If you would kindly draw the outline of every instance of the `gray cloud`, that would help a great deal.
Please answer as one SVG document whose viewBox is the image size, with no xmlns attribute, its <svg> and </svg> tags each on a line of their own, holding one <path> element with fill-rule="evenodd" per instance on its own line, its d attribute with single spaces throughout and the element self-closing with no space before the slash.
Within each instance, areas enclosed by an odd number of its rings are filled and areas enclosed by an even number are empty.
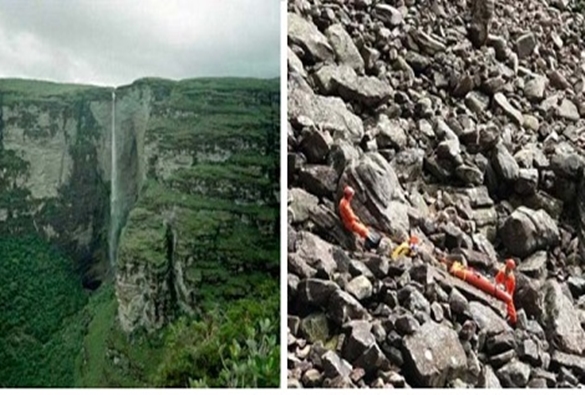
<svg viewBox="0 0 585 395">
<path fill-rule="evenodd" d="M 0 78 L 14 77 L 109 85 L 124 85 L 142 77 L 151 76 L 176 79 L 206 76 L 244 76 L 269 78 L 279 76 L 280 48 L 280 5 L 278 0 L 46 0 L 0 0 Z"/>
</svg>

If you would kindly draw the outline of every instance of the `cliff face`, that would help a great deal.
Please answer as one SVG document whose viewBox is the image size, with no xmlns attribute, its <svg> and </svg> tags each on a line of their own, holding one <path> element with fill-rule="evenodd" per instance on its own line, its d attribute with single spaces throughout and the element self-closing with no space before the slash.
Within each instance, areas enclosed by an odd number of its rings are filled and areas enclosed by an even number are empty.
<svg viewBox="0 0 585 395">
<path fill-rule="evenodd" d="M 24 234 L 37 232 L 50 241 L 62 247 L 80 263 L 80 268 L 88 285 L 100 280 L 108 269 L 104 262 L 100 263 L 100 246 L 108 222 L 110 160 L 109 155 L 109 121 L 111 114 L 108 90 L 91 87 L 60 85 L 37 82 L 8 80 L 0 82 L 0 155 L 1 167 L 0 196 L 0 234 Z"/>
<path fill-rule="evenodd" d="M 139 89 L 149 89 L 152 98 L 149 121 L 145 133 L 137 138 L 140 161 L 138 171 L 142 193 L 130 214 L 120 240 L 116 281 L 119 304 L 119 318 L 123 328 L 129 331 L 138 326 L 157 328 L 176 312 L 194 313 L 202 302 L 245 295 L 253 286 L 258 272 L 278 271 L 279 251 L 278 206 L 277 202 L 279 165 L 278 140 L 278 80 L 262 83 L 238 80 L 194 80 L 183 84 L 172 84 L 162 81 L 148 81 Z"/>
<path fill-rule="evenodd" d="M 140 326 L 150 329 L 160 327 L 175 311 L 194 312 L 200 303 L 216 298 L 244 295 L 252 287 L 257 273 L 278 269 L 278 128 L 279 85 L 277 80 L 192 80 L 176 82 L 146 79 L 116 89 L 115 120 L 119 196 L 114 225 L 119 236 L 115 276 L 120 322 L 124 330 L 130 331 Z M 27 81 L 0 81 L 0 234 L 19 234 L 36 233 L 63 249 L 79 263 L 79 270 L 86 286 L 96 288 L 111 271 L 107 257 L 110 217 L 112 89 Z"/>
</svg>

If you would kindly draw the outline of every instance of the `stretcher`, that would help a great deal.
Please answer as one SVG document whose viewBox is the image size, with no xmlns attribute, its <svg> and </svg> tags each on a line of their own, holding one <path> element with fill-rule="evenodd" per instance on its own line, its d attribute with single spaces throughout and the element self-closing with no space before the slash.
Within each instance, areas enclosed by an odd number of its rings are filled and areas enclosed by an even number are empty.
<svg viewBox="0 0 585 395">
<path fill-rule="evenodd" d="M 497 287 L 497 285 L 492 282 L 487 278 L 468 268 L 459 262 L 454 262 L 449 271 L 453 276 L 457 277 L 481 290 L 486 293 L 502 301 L 506 306 L 509 320 L 511 324 L 515 325 L 517 320 L 516 310 L 514 305 L 512 296 L 503 290 Z"/>
<path fill-rule="evenodd" d="M 455 261 L 448 270 L 450 274 L 464 281 L 503 302 L 506 306 L 509 320 L 511 324 L 515 325 L 517 320 L 516 310 L 514 304 L 512 296 L 500 288 L 486 277 L 463 265 L 462 263 Z M 412 256 L 416 253 L 419 240 L 415 236 L 400 244 L 392 252 L 390 257 L 394 260 L 403 256 Z M 447 263 L 443 259 L 442 263 Z"/>
</svg>

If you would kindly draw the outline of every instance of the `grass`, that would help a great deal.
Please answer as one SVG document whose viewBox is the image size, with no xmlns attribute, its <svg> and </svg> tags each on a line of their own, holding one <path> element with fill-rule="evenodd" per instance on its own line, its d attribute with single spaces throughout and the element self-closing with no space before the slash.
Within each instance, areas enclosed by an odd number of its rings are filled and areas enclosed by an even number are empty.
<svg viewBox="0 0 585 395">
<path fill-rule="evenodd" d="M 0 103 L 9 106 L 26 104 L 27 107 L 33 105 L 47 106 L 53 110 L 57 107 L 63 108 L 63 104 L 67 103 L 71 103 L 81 98 L 85 98 L 89 100 L 109 100 L 110 96 L 111 88 L 107 88 L 95 86 L 78 84 L 68 84 L 45 81 L 21 79 L 0 79 Z"/>
</svg>

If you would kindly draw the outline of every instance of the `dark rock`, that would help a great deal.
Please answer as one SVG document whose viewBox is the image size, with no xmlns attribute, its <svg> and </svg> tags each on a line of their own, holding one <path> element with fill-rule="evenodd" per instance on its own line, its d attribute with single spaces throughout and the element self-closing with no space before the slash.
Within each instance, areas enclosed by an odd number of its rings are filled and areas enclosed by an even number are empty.
<svg viewBox="0 0 585 395">
<path fill-rule="evenodd" d="M 303 137 L 300 144 L 300 149 L 305 155 L 309 163 L 319 164 L 324 162 L 330 150 L 333 140 L 329 133 L 325 131 L 322 131 L 311 128 L 303 134 Z"/>
<path fill-rule="evenodd" d="M 353 276 L 364 276 L 369 279 L 372 280 L 377 277 L 374 274 L 362 261 L 358 260 L 352 260 L 354 259 L 350 260 L 349 269 L 349 273 Z"/>
<path fill-rule="evenodd" d="M 585 278 L 573 276 L 572 276 L 567 279 L 567 284 L 571 292 L 572 296 L 577 300 L 580 296 L 585 295 Z"/>
<path fill-rule="evenodd" d="M 517 270 L 533 278 L 543 280 L 546 276 L 547 269 L 546 265 L 548 259 L 546 251 L 537 251 L 519 264 Z"/>
<path fill-rule="evenodd" d="M 403 339 L 404 346 L 405 366 L 407 370 L 414 378 L 419 385 L 430 387 L 443 387 L 447 381 L 463 377 L 467 368 L 467 359 L 456 332 L 445 326 L 429 321 L 422 326 L 417 332 Z"/>
<path fill-rule="evenodd" d="M 323 378 L 323 374 L 316 369 L 309 369 L 303 374 L 302 381 L 303 385 L 308 388 L 315 388 L 320 386 L 322 382 Z"/>
<path fill-rule="evenodd" d="M 524 388 L 527 384 L 530 377 L 530 368 L 528 365 L 517 360 L 514 360 L 504 366 L 497 371 L 497 375 L 500 381 L 504 387 L 511 388 Z"/>
<path fill-rule="evenodd" d="M 469 312 L 469 303 L 465 297 L 455 288 L 453 288 L 449 296 L 449 304 L 451 311 L 457 314 L 463 314 Z"/>
<path fill-rule="evenodd" d="M 372 325 L 366 321 L 352 321 L 345 325 L 344 326 L 344 330 L 349 332 L 345 343 L 343 347 L 343 358 L 352 363 L 366 351 L 368 347 L 375 343 L 375 338 L 371 331 Z"/>
<path fill-rule="evenodd" d="M 389 361 L 376 343 L 370 345 L 366 351 L 356 360 L 355 365 L 363 368 L 366 372 L 370 374 L 376 371 L 381 370 L 386 370 L 390 368 L 390 363 Z"/>
<path fill-rule="evenodd" d="M 507 218 L 501 231 L 501 238 L 508 251 L 513 255 L 523 258 L 528 256 L 539 249 L 555 246 L 559 243 L 559 231 L 557 226 L 553 219 L 543 210 L 536 211 L 525 207 L 519 207 Z"/>
<path fill-rule="evenodd" d="M 356 299 L 346 292 L 341 290 L 337 290 L 330 295 L 328 309 L 331 319 L 338 324 L 342 324 L 350 320 L 359 319 L 366 319 L 369 315 L 367 311 Z"/>
<path fill-rule="evenodd" d="M 315 25 L 298 15 L 293 13 L 288 13 L 288 38 L 290 43 L 297 45 L 303 49 L 308 60 L 312 62 L 319 62 L 334 59 L 334 52 L 326 37 L 319 31 Z"/>
<path fill-rule="evenodd" d="M 396 366 L 401 367 L 404 363 L 404 359 L 401 350 L 398 348 L 390 345 L 386 343 L 383 343 L 382 347 L 383 351 L 390 362 Z"/>
<path fill-rule="evenodd" d="M 550 161 L 550 167 L 558 176 L 570 178 L 575 179 L 580 175 L 585 163 L 582 157 L 576 153 L 556 152 L 552 157 Z"/>
<path fill-rule="evenodd" d="M 323 366 L 325 377 L 334 378 L 338 376 L 345 377 L 349 377 L 352 371 L 352 366 L 346 361 L 340 358 L 334 351 L 328 351 L 321 357 Z"/>
<path fill-rule="evenodd" d="M 477 387 L 482 388 L 502 388 L 498 378 L 492 368 L 488 365 L 484 365 L 479 378 Z"/>
<path fill-rule="evenodd" d="M 338 62 L 352 67 L 357 73 L 362 74 L 365 66 L 364 61 L 353 41 L 351 37 L 341 24 L 333 24 L 325 32 L 334 51 Z"/>
<path fill-rule="evenodd" d="M 348 110 L 344 102 L 340 98 L 319 96 L 314 94 L 302 79 L 293 75 L 289 81 L 288 108 L 288 115 L 292 122 L 298 122 L 299 117 L 305 117 L 309 119 L 319 128 L 323 130 L 328 130 L 335 136 L 341 137 L 350 141 L 355 142 L 360 141 L 364 132 L 362 120 Z"/>
<path fill-rule="evenodd" d="M 541 291 L 541 303 L 544 307 L 543 313 L 539 321 L 547 334 L 547 338 L 556 345 L 559 351 L 581 355 L 585 350 L 585 332 L 580 323 L 577 312 L 569 298 L 563 293 L 560 284 L 554 280 L 548 280 Z"/>
<path fill-rule="evenodd" d="M 333 293 L 334 293 L 340 289 L 338 285 L 332 281 L 311 278 L 300 281 L 298 288 L 299 302 L 310 304 L 316 306 L 325 307 L 329 305 L 329 300 Z"/>
<path fill-rule="evenodd" d="M 516 357 L 516 353 L 515 350 L 509 350 L 502 353 L 495 355 L 489 357 L 489 362 L 494 368 L 498 369 L 510 362 Z M 500 380 L 502 382 L 501 377 Z"/>
<path fill-rule="evenodd" d="M 440 303 L 439 303 L 435 301 L 431 305 L 431 315 L 432 317 L 435 321 L 440 323 L 444 319 L 444 315 L 443 308 Z"/>
<path fill-rule="evenodd" d="M 534 378 L 530 380 L 527 386 L 527 388 L 547 388 L 547 383 L 545 379 L 543 378 Z"/>
<path fill-rule="evenodd" d="M 514 294 L 514 302 L 517 310 L 524 309 L 529 316 L 538 317 L 542 314 L 542 307 L 540 303 L 540 289 L 542 284 L 540 281 L 529 278 L 521 272 L 517 272 L 516 277 L 516 290 Z"/>
<path fill-rule="evenodd" d="M 328 166 L 322 165 L 306 165 L 299 173 L 299 181 L 308 192 L 320 198 L 326 197 L 330 199 L 334 195 L 337 185 L 338 176 L 334 169 Z"/>
<path fill-rule="evenodd" d="M 515 185 L 515 191 L 520 195 L 532 195 L 536 192 L 538 185 L 539 174 L 537 169 L 519 169 L 518 176 Z"/>
<path fill-rule="evenodd" d="M 455 169 L 455 174 L 467 185 L 471 185 L 475 186 L 482 185 L 484 181 L 484 174 L 478 167 L 462 164 Z"/>
<path fill-rule="evenodd" d="M 337 140 L 331 147 L 329 154 L 328 161 L 339 175 L 341 175 L 346 166 L 353 160 L 357 160 L 359 157 L 359 151 L 353 145 L 348 142 L 344 140 Z"/>
<path fill-rule="evenodd" d="M 489 335 L 495 335 L 507 331 L 511 331 L 510 327 L 504 319 L 494 312 L 490 307 L 478 302 L 473 301 L 469 303 L 470 314 L 478 325 L 478 329 L 485 331 Z"/>
<path fill-rule="evenodd" d="M 516 41 L 515 46 L 515 50 L 519 58 L 524 58 L 529 56 L 534 50 L 538 43 L 535 33 L 530 32 L 523 35 L 519 37 Z"/>
<path fill-rule="evenodd" d="M 507 331 L 498 334 L 487 339 L 486 345 L 488 353 L 492 355 L 501 353 L 512 349 L 513 351 L 516 347 L 516 342 L 515 337 L 513 332 Z"/>
<path fill-rule="evenodd" d="M 426 315 L 430 314 L 430 304 L 423 294 L 419 292 L 415 287 L 408 286 L 401 289 L 398 293 L 398 299 L 400 304 L 413 313 L 415 313 L 418 311 L 425 313 Z"/>
<path fill-rule="evenodd" d="M 506 181 L 514 181 L 518 178 L 519 174 L 519 167 L 516 161 L 503 144 L 496 145 L 496 147 L 493 160 L 494 168 L 499 176 L 503 178 Z"/>
<path fill-rule="evenodd" d="M 520 359 L 525 361 L 529 363 L 534 366 L 538 366 L 540 362 L 540 350 L 538 344 L 534 340 L 530 339 L 526 339 L 521 343 L 519 347 L 518 352 Z"/>
<path fill-rule="evenodd" d="M 401 335 L 410 335 L 416 332 L 420 327 L 419 322 L 411 315 L 402 315 L 397 318 L 395 323 L 396 329 Z"/>
<path fill-rule="evenodd" d="M 555 368 L 564 367 L 569 369 L 573 371 L 581 380 L 585 379 L 585 357 L 576 355 L 569 354 L 558 351 L 553 351 L 551 359 L 551 367 Z"/>
</svg>

